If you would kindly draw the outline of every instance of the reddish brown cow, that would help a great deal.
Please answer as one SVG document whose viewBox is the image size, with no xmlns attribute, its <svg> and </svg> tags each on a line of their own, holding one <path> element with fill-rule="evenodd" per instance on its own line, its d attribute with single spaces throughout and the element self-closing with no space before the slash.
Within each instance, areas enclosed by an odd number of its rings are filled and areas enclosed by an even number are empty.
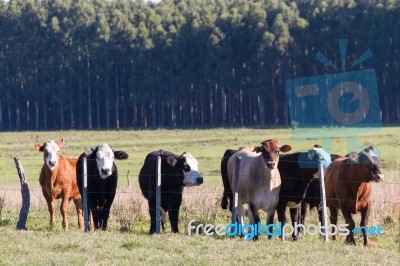
<svg viewBox="0 0 400 266">
<path fill-rule="evenodd" d="M 62 201 L 60 206 L 60 210 L 63 218 L 62 225 L 65 230 L 68 230 L 67 215 L 68 204 L 71 199 L 74 201 L 78 217 L 78 224 L 81 229 L 83 228 L 83 216 L 81 196 L 77 185 L 76 176 L 76 168 L 77 158 L 66 158 L 59 154 L 60 150 L 64 144 L 64 139 L 56 143 L 54 140 L 50 140 L 42 144 L 35 144 L 36 149 L 44 153 L 44 163 L 41 169 L 39 181 L 42 188 L 43 195 L 47 203 L 50 214 L 50 225 L 55 225 L 55 208 L 54 199 L 59 199 L 60 197 Z"/>
<path fill-rule="evenodd" d="M 336 225 L 338 218 L 338 209 L 340 209 L 348 225 L 347 229 L 350 231 L 346 238 L 346 244 L 355 244 L 354 233 L 355 223 L 352 216 L 358 212 L 361 212 L 361 220 L 360 227 L 368 227 L 368 220 L 371 208 L 370 202 L 372 193 L 371 189 L 370 181 L 380 182 L 384 176 L 380 169 L 378 164 L 380 159 L 374 147 L 372 146 L 358 153 L 352 152 L 346 157 L 340 157 L 333 161 L 330 167 L 327 171 L 325 181 L 327 205 L 330 211 L 330 223 Z M 363 229 L 364 245 L 368 246 L 370 243 L 365 231 Z M 335 234 L 332 239 L 337 240 L 337 236 Z"/>
</svg>

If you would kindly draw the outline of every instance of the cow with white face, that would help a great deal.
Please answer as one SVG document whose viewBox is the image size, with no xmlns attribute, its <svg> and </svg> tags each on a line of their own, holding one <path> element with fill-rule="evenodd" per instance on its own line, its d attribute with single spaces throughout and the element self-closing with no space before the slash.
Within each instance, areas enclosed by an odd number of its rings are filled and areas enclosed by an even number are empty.
<svg viewBox="0 0 400 266">
<path fill-rule="evenodd" d="M 198 170 L 198 162 L 188 151 L 179 156 L 167 151 L 159 150 L 148 154 L 140 171 L 139 176 L 139 182 L 142 193 L 148 201 L 150 215 L 151 219 L 150 234 L 155 233 L 156 223 L 156 193 L 158 156 L 161 158 L 161 193 L 162 225 L 164 229 L 165 212 L 168 212 L 172 232 L 178 233 L 179 210 L 182 200 L 182 194 L 184 186 L 196 186 L 203 183 L 203 178 Z"/>
<path fill-rule="evenodd" d="M 55 225 L 55 206 L 54 199 L 61 199 L 60 211 L 62 215 L 62 226 L 67 232 L 68 228 L 67 213 L 69 202 L 72 198 L 75 204 L 78 217 L 78 224 L 80 228 L 83 228 L 83 222 L 81 196 L 78 189 L 76 181 L 76 165 L 77 159 L 64 157 L 60 153 L 61 148 L 64 146 L 64 138 L 57 142 L 53 140 L 50 140 L 42 144 L 35 144 L 35 149 L 43 153 L 44 162 L 40 172 L 39 181 L 42 188 L 42 193 L 46 201 L 50 215 L 50 225 Z"/>
<path fill-rule="evenodd" d="M 59 151 L 60 153 L 61 148 L 64 144 L 64 140 L 63 139 L 58 143 L 57 143 L 53 140 L 49 140 L 45 145 L 39 146 L 39 151 L 43 151 L 46 164 L 52 172 L 55 169 L 58 164 L 59 157 L 58 156 Z"/>
<path fill-rule="evenodd" d="M 102 179 L 104 179 L 111 175 L 114 162 L 114 152 L 109 145 L 105 144 L 99 144 L 97 148 L 96 157 L 96 161 L 99 172 L 100 175 Z"/>
<path fill-rule="evenodd" d="M 83 193 L 83 168 L 84 158 L 86 158 L 87 166 L 87 194 L 88 210 L 92 215 L 93 220 L 91 226 L 91 228 L 106 230 L 111 206 L 115 197 L 117 185 L 118 175 L 117 167 L 114 162 L 114 159 L 122 160 L 128 158 L 128 154 L 123 151 L 114 151 L 109 145 L 104 143 L 99 145 L 95 148 L 90 149 L 80 155 L 77 164 L 76 173 L 78 186 L 81 193 Z"/>
</svg>

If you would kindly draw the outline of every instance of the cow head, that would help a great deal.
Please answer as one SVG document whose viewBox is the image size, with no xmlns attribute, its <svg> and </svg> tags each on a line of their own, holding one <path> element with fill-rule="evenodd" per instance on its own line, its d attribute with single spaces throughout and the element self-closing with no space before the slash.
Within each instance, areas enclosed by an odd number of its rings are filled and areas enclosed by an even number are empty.
<svg viewBox="0 0 400 266">
<path fill-rule="evenodd" d="M 62 139 L 58 142 L 53 141 L 55 140 L 50 140 L 42 144 L 35 144 L 35 148 L 39 151 L 44 153 L 44 160 L 49 169 L 52 171 L 58 166 L 59 154 L 58 154 L 63 146 L 64 144 L 64 139 Z"/>
<path fill-rule="evenodd" d="M 198 161 L 188 152 L 184 152 L 179 158 L 179 165 L 182 169 L 184 176 L 183 184 L 186 186 L 194 186 L 199 185 L 203 183 L 203 178 L 198 171 Z"/>
<path fill-rule="evenodd" d="M 104 179 L 111 175 L 113 170 L 114 163 L 114 159 L 127 159 L 129 155 L 125 152 L 121 151 L 114 151 L 108 144 L 104 143 L 99 145 L 98 145 L 94 151 L 96 156 L 96 161 L 99 172 L 100 175 L 102 179 Z"/>
<path fill-rule="evenodd" d="M 276 169 L 279 161 L 279 153 L 282 152 L 288 152 L 291 150 L 291 146 L 287 145 L 280 146 L 280 145 L 277 140 L 276 140 L 269 139 L 262 142 L 261 141 L 261 146 L 254 147 L 253 151 L 258 153 L 262 153 L 262 157 L 264 158 L 265 162 L 265 167 L 269 169 Z"/>
<path fill-rule="evenodd" d="M 375 181 L 376 182 L 383 181 L 384 175 L 380 169 L 379 164 L 380 160 L 380 156 L 378 154 L 376 149 L 372 145 L 359 153 L 353 152 L 349 152 L 347 160 L 350 164 L 357 164 L 357 170 L 360 171 L 359 175 L 363 177 L 365 182 Z"/>
</svg>

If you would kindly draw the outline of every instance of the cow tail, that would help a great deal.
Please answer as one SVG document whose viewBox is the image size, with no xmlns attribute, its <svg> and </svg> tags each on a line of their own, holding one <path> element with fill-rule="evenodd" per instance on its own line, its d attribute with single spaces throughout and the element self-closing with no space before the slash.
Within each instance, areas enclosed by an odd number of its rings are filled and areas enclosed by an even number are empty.
<svg viewBox="0 0 400 266">
<path fill-rule="evenodd" d="M 232 212 L 233 199 L 233 196 L 231 188 L 229 182 L 228 174 L 227 170 L 227 166 L 229 158 L 234 152 L 233 150 L 227 150 L 224 155 L 221 161 L 221 173 L 224 189 L 221 201 L 221 208 L 225 210 L 228 208 L 228 204 L 229 204 L 229 208 Z"/>
<path fill-rule="evenodd" d="M 165 231 L 166 217 L 166 213 L 162 207 L 161 210 L 161 222 L 162 230 Z"/>
</svg>

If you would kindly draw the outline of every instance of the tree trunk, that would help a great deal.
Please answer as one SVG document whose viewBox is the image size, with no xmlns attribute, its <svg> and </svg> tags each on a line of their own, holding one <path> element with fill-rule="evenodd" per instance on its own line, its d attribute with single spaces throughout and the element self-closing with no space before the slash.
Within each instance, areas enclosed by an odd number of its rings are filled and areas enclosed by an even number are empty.
<svg viewBox="0 0 400 266">
<path fill-rule="evenodd" d="M 8 105 L 8 130 L 12 130 L 12 129 L 11 120 L 12 122 L 11 115 L 11 107 L 9 102 Z"/>
<path fill-rule="evenodd" d="M 110 102 L 109 97 L 108 80 L 108 76 L 106 73 L 105 78 L 105 108 L 106 116 L 105 114 L 106 124 L 106 128 L 109 129 L 110 127 Z"/>
<path fill-rule="evenodd" d="M 2 110 L 1 99 L 0 101 L 0 131 L 3 131 L 3 119 Z"/>
<path fill-rule="evenodd" d="M 64 111 L 63 104 L 61 101 L 60 106 L 60 128 L 63 129 L 64 129 Z"/>
<path fill-rule="evenodd" d="M 86 61 L 87 69 L 87 88 L 88 106 L 88 112 L 87 116 L 88 122 L 88 128 L 91 129 L 92 129 L 92 117 L 91 94 L 91 90 L 90 69 L 90 57 L 89 50 L 87 42 L 85 46 L 86 52 L 86 57 L 87 63 Z"/>
<path fill-rule="evenodd" d="M 100 129 L 100 100 L 99 98 L 98 85 L 95 90 L 96 98 L 96 125 L 97 129 Z"/>
<path fill-rule="evenodd" d="M 120 124 L 119 121 L 119 96 L 118 89 L 119 85 L 118 80 L 118 72 L 117 61 L 116 59 L 115 76 L 115 88 L 116 96 L 115 109 L 116 129 L 119 129 Z"/>
<path fill-rule="evenodd" d="M 35 102 L 35 130 L 39 130 L 39 109 L 38 102 Z"/>
<path fill-rule="evenodd" d="M 21 122 L 20 113 L 19 102 L 16 107 L 16 130 L 19 131 L 21 130 Z"/>
</svg>

